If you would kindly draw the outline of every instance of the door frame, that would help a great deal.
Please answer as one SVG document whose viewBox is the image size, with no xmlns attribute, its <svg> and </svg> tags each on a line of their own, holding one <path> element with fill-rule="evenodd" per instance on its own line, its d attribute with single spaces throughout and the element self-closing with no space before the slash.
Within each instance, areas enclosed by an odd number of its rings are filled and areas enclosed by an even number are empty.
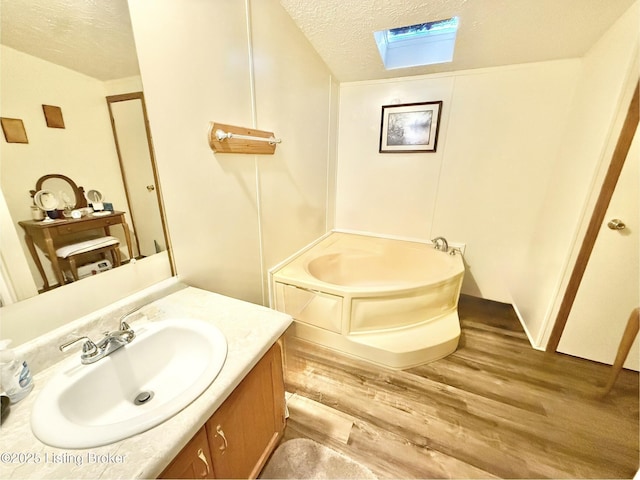
<svg viewBox="0 0 640 480">
<path fill-rule="evenodd" d="M 111 106 L 114 103 L 133 100 L 140 100 L 144 121 L 147 143 L 155 186 L 156 198 L 160 215 L 164 238 L 167 249 L 170 265 L 172 275 L 175 275 L 175 268 L 166 220 L 155 156 L 144 95 L 142 91 L 108 96 L 106 98 L 118 158 L 127 201 L 131 212 L 131 206 L 129 190 L 117 135 L 113 113 Z M 131 215 L 131 221 L 139 253 L 140 252 L 139 243 L 132 213 Z"/>
<path fill-rule="evenodd" d="M 546 349 L 547 353 L 556 351 L 566 324 L 595 243 L 627 156 L 638 125 L 640 114 L 640 99 L 639 95 L 640 79 L 635 84 L 634 93 L 628 108 L 624 122 L 619 136 L 597 200 L 567 286 L 562 299 Z"/>
</svg>

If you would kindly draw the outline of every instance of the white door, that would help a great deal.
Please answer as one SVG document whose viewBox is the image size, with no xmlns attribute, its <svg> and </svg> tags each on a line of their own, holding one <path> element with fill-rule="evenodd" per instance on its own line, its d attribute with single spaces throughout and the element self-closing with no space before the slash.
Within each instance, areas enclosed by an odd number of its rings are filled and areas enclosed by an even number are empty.
<svg viewBox="0 0 640 480">
<path fill-rule="evenodd" d="M 125 183 L 140 254 L 144 256 L 149 256 L 166 249 L 152 164 L 152 159 L 147 141 L 147 135 L 141 99 L 133 99 L 110 103 L 120 152 Z"/>
<path fill-rule="evenodd" d="M 640 305 L 640 197 L 640 135 L 636 132 L 603 223 L 599 232 L 583 278 L 557 350 L 572 355 L 612 365 L 631 310 Z M 636 338 L 624 366 L 634 370 L 639 370 L 639 340 Z M 623 229 L 613 229 L 607 224 L 616 218 L 625 224 Z"/>
</svg>

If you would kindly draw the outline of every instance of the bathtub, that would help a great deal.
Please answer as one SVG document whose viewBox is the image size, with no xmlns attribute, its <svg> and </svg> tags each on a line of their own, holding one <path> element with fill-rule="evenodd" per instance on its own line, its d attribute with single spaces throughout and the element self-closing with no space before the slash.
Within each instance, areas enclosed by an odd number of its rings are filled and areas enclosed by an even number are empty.
<svg viewBox="0 0 640 480">
<path fill-rule="evenodd" d="M 295 321 L 290 330 L 293 335 L 390 368 L 405 369 L 441 358 L 453 352 L 457 348 L 460 332 L 457 308 L 464 271 L 462 255 L 458 252 L 453 255 L 434 249 L 432 244 L 391 239 L 352 233 L 331 232 L 270 270 L 271 308 L 290 314 Z"/>
</svg>

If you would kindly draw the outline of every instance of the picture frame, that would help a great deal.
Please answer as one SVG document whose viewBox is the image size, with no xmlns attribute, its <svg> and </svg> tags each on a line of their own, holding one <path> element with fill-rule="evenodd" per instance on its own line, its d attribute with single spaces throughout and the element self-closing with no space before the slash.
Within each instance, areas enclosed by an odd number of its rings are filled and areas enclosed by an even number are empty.
<svg viewBox="0 0 640 480">
<path fill-rule="evenodd" d="M 382 106 L 379 153 L 403 153 L 436 152 L 440 120 L 443 102 L 439 101 L 412 103 Z"/>
<path fill-rule="evenodd" d="M 18 143 L 29 144 L 28 139 L 24 125 L 23 121 L 20 119 L 1 117 L 0 121 L 5 138 L 7 143 Z"/>
<path fill-rule="evenodd" d="M 64 121 L 62 113 L 61 108 L 57 106 L 47 105 L 42 105 L 47 127 L 52 128 L 59 128 L 64 129 L 65 127 Z"/>
</svg>

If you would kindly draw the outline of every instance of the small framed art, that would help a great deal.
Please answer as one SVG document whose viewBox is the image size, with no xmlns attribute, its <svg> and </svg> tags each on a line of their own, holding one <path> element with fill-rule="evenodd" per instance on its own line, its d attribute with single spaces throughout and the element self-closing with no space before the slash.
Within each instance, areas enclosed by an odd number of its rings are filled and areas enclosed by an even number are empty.
<svg viewBox="0 0 640 480">
<path fill-rule="evenodd" d="M 5 138 L 7 143 L 20 143 L 29 144 L 26 132 L 24 126 L 23 121 L 20 119 L 2 117 L 0 121 Z"/>
<path fill-rule="evenodd" d="M 382 111 L 379 153 L 401 153 L 436 152 L 440 117 L 442 108 L 442 101 L 381 106 Z"/>
<path fill-rule="evenodd" d="M 43 110 L 47 126 L 50 128 L 60 128 L 64 129 L 65 127 L 64 121 L 62 113 L 61 108 L 57 106 L 46 105 L 42 105 Z"/>
</svg>

